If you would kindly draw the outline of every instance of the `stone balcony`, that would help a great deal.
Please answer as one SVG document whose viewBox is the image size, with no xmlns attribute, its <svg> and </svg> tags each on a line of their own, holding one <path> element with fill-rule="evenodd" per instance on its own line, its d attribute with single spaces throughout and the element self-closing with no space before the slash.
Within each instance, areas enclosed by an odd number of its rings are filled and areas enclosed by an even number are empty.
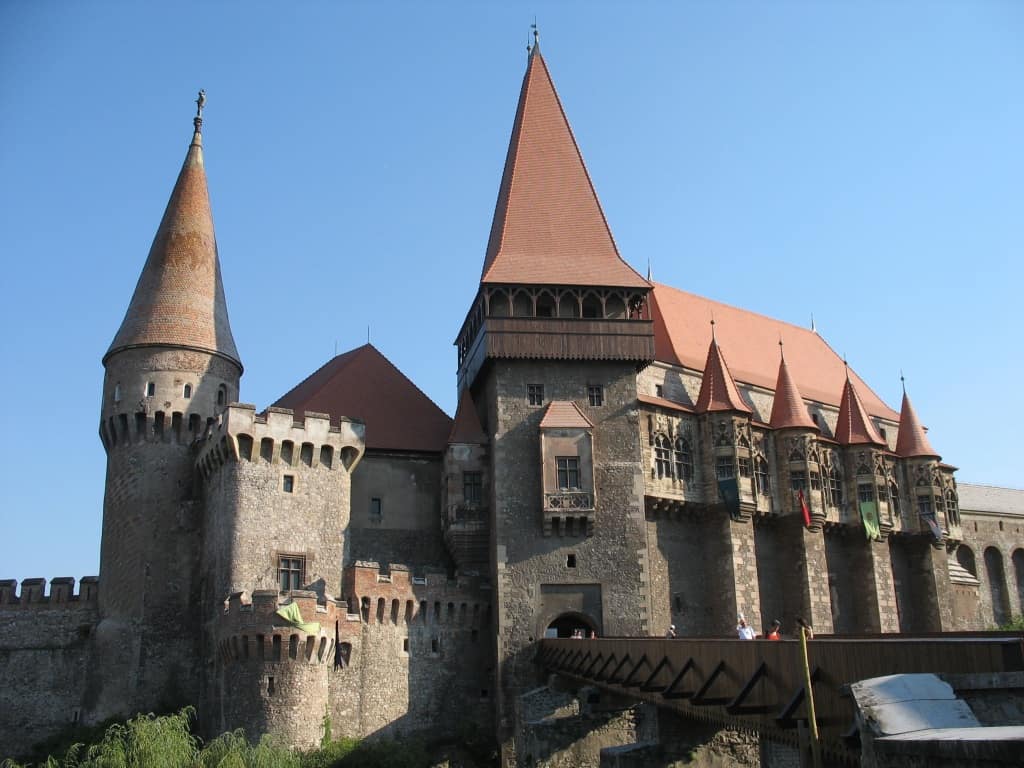
<svg viewBox="0 0 1024 768">
<path fill-rule="evenodd" d="M 587 491 L 561 490 L 556 492 L 548 492 L 544 494 L 543 518 L 544 535 L 573 536 L 586 536 L 592 533 L 595 516 L 594 495 Z"/>
</svg>

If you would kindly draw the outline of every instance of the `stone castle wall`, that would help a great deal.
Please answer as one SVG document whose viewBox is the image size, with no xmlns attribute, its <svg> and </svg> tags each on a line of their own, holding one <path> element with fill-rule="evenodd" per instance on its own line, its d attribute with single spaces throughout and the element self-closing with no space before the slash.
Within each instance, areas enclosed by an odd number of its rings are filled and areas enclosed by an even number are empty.
<svg viewBox="0 0 1024 768">
<path fill-rule="evenodd" d="M 82 578 L 77 594 L 73 578 L 54 578 L 47 593 L 45 579 L 27 579 L 22 581 L 20 591 L 15 580 L 0 581 L 0 679 L 2 686 L 0 697 L 0 758 L 25 752 L 35 744 L 58 733 L 81 720 L 83 699 L 87 690 L 92 636 L 98 621 L 97 577 Z"/>
</svg>

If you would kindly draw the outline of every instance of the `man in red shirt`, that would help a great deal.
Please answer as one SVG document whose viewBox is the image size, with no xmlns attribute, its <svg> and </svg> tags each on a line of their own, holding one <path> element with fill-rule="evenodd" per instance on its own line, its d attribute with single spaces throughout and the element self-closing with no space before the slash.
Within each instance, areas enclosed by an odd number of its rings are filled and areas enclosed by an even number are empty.
<svg viewBox="0 0 1024 768">
<path fill-rule="evenodd" d="M 771 640 L 781 640 L 780 631 L 781 623 L 779 619 L 774 619 L 769 630 L 766 634 L 764 639 Z"/>
</svg>

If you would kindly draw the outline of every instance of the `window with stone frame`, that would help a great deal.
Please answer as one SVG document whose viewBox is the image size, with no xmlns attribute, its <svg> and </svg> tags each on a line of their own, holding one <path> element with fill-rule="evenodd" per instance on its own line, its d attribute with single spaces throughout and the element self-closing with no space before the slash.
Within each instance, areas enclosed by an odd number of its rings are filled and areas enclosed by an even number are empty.
<svg viewBox="0 0 1024 768">
<path fill-rule="evenodd" d="M 859 502 L 871 502 L 875 501 L 873 484 L 869 483 L 858 483 L 857 487 L 858 499 Z"/>
<path fill-rule="evenodd" d="M 843 505 L 844 501 L 843 487 L 841 475 L 836 467 L 831 467 L 828 472 L 827 480 L 828 490 L 832 505 L 838 507 Z"/>
<path fill-rule="evenodd" d="M 790 482 L 791 490 L 795 492 L 798 491 L 805 490 L 807 486 L 806 473 L 802 470 L 792 470 L 790 473 Z"/>
<path fill-rule="evenodd" d="M 952 489 L 948 489 L 945 493 L 946 512 L 948 524 L 958 526 L 960 525 L 960 519 L 956 493 Z"/>
<path fill-rule="evenodd" d="M 604 405 L 604 397 L 603 386 L 599 385 L 588 385 L 587 389 L 589 405 L 592 407 L 599 407 Z"/>
<path fill-rule="evenodd" d="M 655 436 L 654 445 L 655 470 L 658 478 L 668 477 L 672 476 L 670 449 L 668 438 L 660 434 Z"/>
<path fill-rule="evenodd" d="M 894 480 L 890 480 L 888 487 L 888 496 L 891 514 L 898 517 L 901 511 L 900 504 L 899 488 Z"/>
<path fill-rule="evenodd" d="M 933 511 L 932 499 L 930 495 L 921 495 L 917 497 L 918 514 L 921 516 L 930 515 L 934 512 Z"/>
<path fill-rule="evenodd" d="M 816 471 L 810 471 L 809 475 L 810 485 L 810 490 L 821 490 L 822 486 L 820 473 Z"/>
<path fill-rule="evenodd" d="M 579 457 L 574 456 L 568 457 L 556 457 L 556 477 L 559 490 L 578 490 L 580 487 L 580 478 Z"/>
<path fill-rule="evenodd" d="M 740 456 L 737 460 L 740 477 L 748 478 L 751 477 L 751 462 L 748 457 Z"/>
<path fill-rule="evenodd" d="M 532 406 L 541 406 L 544 402 L 544 386 L 541 384 L 527 384 L 527 394 L 528 404 Z"/>
<path fill-rule="evenodd" d="M 278 556 L 278 571 L 280 591 L 300 590 L 305 582 L 305 569 L 306 559 L 304 555 L 288 554 Z"/>
<path fill-rule="evenodd" d="M 382 519 L 382 499 L 378 497 L 374 497 L 370 499 L 369 516 L 371 522 L 381 523 Z"/>
<path fill-rule="evenodd" d="M 482 473 L 476 471 L 472 472 L 463 472 L 463 495 L 464 501 L 468 504 L 479 504 L 482 499 Z"/>
<path fill-rule="evenodd" d="M 684 438 L 680 437 L 675 440 L 674 451 L 675 474 L 676 478 L 687 482 L 691 481 L 693 477 L 693 466 L 692 453 L 689 441 Z"/>
<path fill-rule="evenodd" d="M 718 456 L 716 459 L 716 477 L 719 479 L 727 479 L 735 476 L 735 463 L 732 456 Z"/>
<path fill-rule="evenodd" d="M 757 457 L 755 464 L 755 484 L 757 493 L 764 495 L 770 495 L 771 491 L 771 477 L 768 464 L 764 457 Z"/>
</svg>

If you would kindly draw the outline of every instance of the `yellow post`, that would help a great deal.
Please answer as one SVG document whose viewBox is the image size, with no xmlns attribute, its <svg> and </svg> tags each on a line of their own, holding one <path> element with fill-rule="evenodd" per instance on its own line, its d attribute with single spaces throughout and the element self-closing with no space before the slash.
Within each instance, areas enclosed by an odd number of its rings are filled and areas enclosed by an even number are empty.
<svg viewBox="0 0 1024 768">
<path fill-rule="evenodd" d="M 807 646 L 806 628 L 800 625 L 800 635 L 805 684 L 805 690 L 809 719 L 809 730 L 813 764 L 814 768 L 821 768 L 822 764 L 818 729 L 817 725 Z"/>
</svg>

